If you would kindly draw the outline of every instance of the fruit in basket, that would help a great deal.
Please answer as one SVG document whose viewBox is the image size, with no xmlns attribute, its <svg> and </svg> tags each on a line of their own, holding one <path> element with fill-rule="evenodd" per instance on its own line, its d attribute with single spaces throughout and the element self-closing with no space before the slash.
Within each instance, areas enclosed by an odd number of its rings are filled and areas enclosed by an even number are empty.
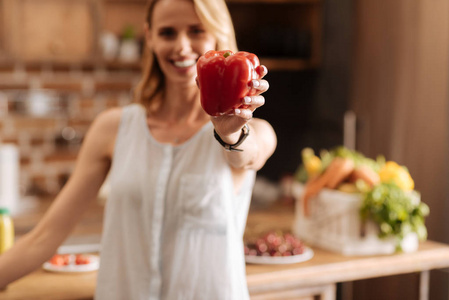
<svg viewBox="0 0 449 300">
<path fill-rule="evenodd" d="M 323 188 L 327 187 L 333 189 L 337 188 L 338 185 L 354 171 L 354 165 L 353 161 L 347 158 L 335 157 L 323 173 L 316 177 L 311 179 L 307 182 L 305 190 L 303 195 L 303 199 L 304 211 L 307 216 L 309 212 L 308 207 L 308 202 L 310 198 L 318 194 Z"/>
<path fill-rule="evenodd" d="M 396 242 L 397 250 L 401 249 L 404 238 L 410 234 L 416 234 L 420 240 L 426 239 L 427 234 L 424 219 L 429 213 L 429 207 L 420 201 L 419 193 L 414 190 L 414 182 L 407 168 L 392 161 L 385 161 L 384 157 L 380 156 L 375 160 L 365 157 L 361 154 L 343 147 L 338 147 L 329 151 L 321 151 L 320 158 L 322 165 L 322 171 L 316 176 L 304 178 L 306 161 L 298 170 L 296 177 L 299 181 L 305 184 L 301 197 L 302 212 L 304 217 L 313 219 L 321 213 L 317 209 L 313 216 L 310 216 L 310 200 L 325 188 L 336 190 L 346 193 L 357 194 L 347 197 L 353 199 L 360 198 L 361 206 L 359 213 L 362 221 L 372 221 L 378 228 L 379 238 L 392 237 Z M 336 192 L 332 194 L 338 195 L 337 199 L 342 199 L 347 196 L 342 193 Z"/>
<path fill-rule="evenodd" d="M 381 181 L 379 174 L 376 172 L 370 167 L 366 165 L 362 165 L 357 167 L 353 170 L 353 171 L 350 176 L 349 181 L 355 183 L 360 180 L 364 181 L 365 183 L 371 187 L 372 187 L 377 184 Z"/>
<path fill-rule="evenodd" d="M 296 237 L 290 233 L 284 233 L 280 231 L 271 231 L 258 238 L 253 242 L 247 243 L 245 246 L 245 255 L 262 256 L 286 256 L 299 255 L 303 253 L 305 248 L 303 242 Z"/>
<path fill-rule="evenodd" d="M 296 176 L 300 181 L 305 182 L 305 190 L 302 196 L 303 211 L 307 217 L 309 214 L 309 202 L 311 198 L 315 196 L 324 188 L 335 189 L 339 189 L 343 191 L 360 192 L 373 187 L 381 181 L 378 172 L 384 160 L 381 156 L 376 161 L 365 157 L 360 153 L 348 149 L 344 147 L 338 147 L 330 151 L 321 151 L 319 159 L 315 154 L 311 148 L 305 148 L 302 152 L 303 164 L 299 169 Z M 320 171 L 316 175 L 306 170 L 311 169 L 310 165 L 314 156 L 320 160 Z M 304 172 L 307 175 L 304 181 Z"/>
<path fill-rule="evenodd" d="M 410 191 L 414 189 L 414 182 L 410 174 L 407 169 L 403 166 L 398 165 L 397 163 L 392 161 L 387 161 L 379 172 L 380 180 L 383 182 L 393 182 L 398 185 L 401 189 Z"/>
<path fill-rule="evenodd" d="M 322 162 L 320 158 L 319 157 L 315 155 L 314 151 L 310 148 L 304 148 L 301 152 L 301 154 L 306 173 L 309 178 L 312 178 L 320 174 L 322 170 Z"/>
</svg>

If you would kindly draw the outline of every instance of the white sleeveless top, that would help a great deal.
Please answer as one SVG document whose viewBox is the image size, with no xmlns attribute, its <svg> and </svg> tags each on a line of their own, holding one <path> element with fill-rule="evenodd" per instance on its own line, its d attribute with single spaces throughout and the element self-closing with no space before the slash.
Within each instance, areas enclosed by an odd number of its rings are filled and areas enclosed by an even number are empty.
<svg viewBox="0 0 449 300">
<path fill-rule="evenodd" d="M 104 225 L 102 241 L 100 267 L 95 298 L 101 300 L 137 300 L 141 299 L 194 300 L 240 300 L 249 299 L 246 281 L 243 247 L 243 235 L 256 171 L 249 171 L 241 190 L 235 195 L 230 167 L 224 157 L 223 149 L 214 138 L 212 122 L 208 123 L 188 141 L 179 146 L 158 143 L 148 130 L 145 109 L 137 103 L 124 107 L 115 147 L 112 167 L 109 176 L 111 191 L 105 209 Z"/>
</svg>

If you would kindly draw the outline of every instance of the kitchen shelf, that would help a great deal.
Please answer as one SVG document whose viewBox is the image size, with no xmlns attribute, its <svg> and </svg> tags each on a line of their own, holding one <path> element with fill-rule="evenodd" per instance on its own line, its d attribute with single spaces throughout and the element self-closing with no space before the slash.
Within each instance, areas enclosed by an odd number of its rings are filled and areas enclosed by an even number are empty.
<svg viewBox="0 0 449 300">
<path fill-rule="evenodd" d="M 110 72 L 117 72 L 126 71 L 139 73 L 141 70 L 141 62 L 131 63 L 122 63 L 117 61 L 105 62 L 99 62 L 87 61 L 75 63 L 71 62 L 63 62 L 33 61 L 31 62 L 23 62 L 19 64 L 24 70 L 24 71 L 33 73 L 46 71 L 59 72 L 70 72 L 74 70 L 78 70 L 84 72 L 93 72 L 96 70 L 101 69 Z M 296 70 L 305 70 L 318 67 L 318 63 L 313 62 L 307 59 L 285 57 L 260 57 L 260 63 L 266 66 L 270 70 L 274 70 L 278 71 L 283 70 L 289 71 Z M 9 72 L 13 71 L 15 67 L 15 63 L 10 61 L 0 61 L 0 72 Z"/>
<path fill-rule="evenodd" d="M 103 2 L 107 4 L 107 3 L 111 3 L 128 4 L 142 4 L 146 5 L 148 1 L 146 0 L 103 0 Z"/>
<path fill-rule="evenodd" d="M 253 3 L 257 4 L 260 3 L 277 4 L 284 3 L 305 4 L 309 4 L 320 3 L 323 1 L 321 0 L 226 0 L 226 3 L 233 3 L 231 4 L 240 3 Z M 111 3 L 130 4 L 147 4 L 147 0 L 103 0 L 104 3 Z"/>
<path fill-rule="evenodd" d="M 41 72 L 45 71 L 62 72 L 81 71 L 85 72 L 94 71 L 100 69 L 107 71 L 140 71 L 140 62 L 130 63 L 125 63 L 117 61 L 90 60 L 85 60 L 76 62 L 64 61 L 32 60 L 34 61 L 17 61 L 5 59 L 0 59 L 0 72 L 12 72 L 17 66 L 27 72 Z"/>
<path fill-rule="evenodd" d="M 322 20 L 324 0 L 226 0 L 230 12 L 234 22 L 239 49 L 252 52 L 258 55 L 262 64 L 266 65 L 269 70 L 282 71 L 300 71 L 315 68 L 319 68 L 321 59 Z M 40 60 L 36 57 L 31 59 L 24 56 L 8 56 L 9 52 L 3 52 L 0 48 L 0 72 L 8 72 L 23 71 L 27 73 L 64 72 L 91 72 L 102 71 L 114 73 L 119 72 L 129 72 L 138 73 L 141 69 L 141 63 L 122 63 L 117 61 L 105 62 L 98 58 L 99 53 L 92 45 L 92 53 L 83 57 L 65 61 L 60 59 L 56 60 L 46 57 Z M 135 20 L 143 18 L 147 0 L 102 0 L 99 6 L 100 14 L 92 14 L 92 20 L 99 15 L 114 17 L 114 22 L 104 22 L 102 30 L 115 32 L 129 22 L 129 15 Z M 92 21 L 93 30 L 98 30 L 101 25 L 97 22 Z M 79 0 L 87 5 L 92 5 L 94 0 Z M 0 39 L 5 38 L 0 32 Z M 4 17 L 5 9 L 0 18 Z M 291 43 L 296 40 L 297 44 Z M 98 36 L 97 32 L 94 36 Z"/>
<path fill-rule="evenodd" d="M 229 4 L 250 4 L 248 3 L 261 4 L 265 3 L 268 4 L 280 4 L 284 3 L 293 4 L 321 4 L 323 0 L 227 0 L 225 1 Z"/>
<path fill-rule="evenodd" d="M 292 58 L 265 58 L 261 57 L 260 62 L 261 64 L 266 66 L 269 71 L 298 71 L 316 68 L 318 67 L 318 64 L 308 60 Z"/>
<path fill-rule="evenodd" d="M 322 34 L 323 0 L 227 0 L 229 10 L 233 21 L 239 48 L 241 50 L 252 52 L 258 55 L 262 64 L 266 65 L 269 70 L 284 71 L 299 71 L 319 68 L 321 60 Z"/>
<path fill-rule="evenodd" d="M 317 64 L 307 59 L 296 58 L 272 57 L 260 57 L 260 63 L 266 66 L 270 70 L 304 70 L 317 67 Z M 104 68 L 108 70 L 126 70 L 137 71 L 141 69 L 141 63 L 128 63 L 112 62 L 108 62 L 103 65 Z"/>
</svg>

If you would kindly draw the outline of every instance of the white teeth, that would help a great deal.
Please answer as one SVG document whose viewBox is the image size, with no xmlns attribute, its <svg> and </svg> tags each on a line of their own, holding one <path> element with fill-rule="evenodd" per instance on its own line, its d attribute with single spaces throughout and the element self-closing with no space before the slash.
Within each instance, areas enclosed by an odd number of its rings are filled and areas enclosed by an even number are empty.
<svg viewBox="0 0 449 300">
<path fill-rule="evenodd" d="M 197 62 L 194 60 L 185 60 L 181 61 L 174 61 L 174 65 L 177 67 L 188 67 L 192 66 Z"/>
</svg>

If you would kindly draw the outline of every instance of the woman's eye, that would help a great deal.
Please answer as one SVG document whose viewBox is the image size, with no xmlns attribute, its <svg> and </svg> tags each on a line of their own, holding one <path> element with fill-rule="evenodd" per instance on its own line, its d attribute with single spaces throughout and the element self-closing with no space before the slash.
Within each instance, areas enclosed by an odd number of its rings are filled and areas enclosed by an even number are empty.
<svg viewBox="0 0 449 300">
<path fill-rule="evenodd" d="M 159 36 L 167 38 L 170 38 L 175 36 L 175 31 L 171 29 L 161 29 L 159 32 Z"/>
<path fill-rule="evenodd" d="M 192 28 L 190 31 L 191 33 L 195 35 L 199 35 L 205 33 L 205 30 L 202 28 Z"/>
</svg>

